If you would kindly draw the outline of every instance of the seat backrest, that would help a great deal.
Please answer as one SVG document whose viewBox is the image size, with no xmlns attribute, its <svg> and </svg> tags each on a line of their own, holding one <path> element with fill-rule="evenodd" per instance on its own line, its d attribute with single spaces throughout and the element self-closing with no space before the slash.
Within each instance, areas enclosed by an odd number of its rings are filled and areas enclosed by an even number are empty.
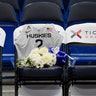
<svg viewBox="0 0 96 96">
<path fill-rule="evenodd" d="M 96 2 L 96 0 L 70 0 L 70 5 L 72 5 L 76 3 L 83 2 Z"/>
<path fill-rule="evenodd" d="M 29 22 L 33 23 L 31 22 L 37 22 L 35 21 L 39 22 L 41 21 L 42 22 L 47 22 L 45 23 L 52 22 L 59 22 L 64 24 L 63 14 L 62 13 L 59 7 L 57 7 L 59 6 L 53 3 L 39 2 L 41 3 L 32 3 L 25 7 L 23 12 L 24 13 L 20 15 L 22 15 L 21 18 L 21 24 L 28 23 Z"/>
<path fill-rule="evenodd" d="M 77 3 L 73 5 L 72 4 L 69 14 L 68 22 L 69 26 L 72 22 L 72 25 L 74 22 L 74 25 L 77 21 L 77 23 L 84 22 L 95 22 L 96 20 L 96 15 L 95 11 L 96 7 L 96 3 L 94 2 L 79 2 L 81 3 Z"/>
<path fill-rule="evenodd" d="M 72 12 L 71 10 L 75 11 L 76 10 L 75 6 L 74 9 L 72 8 L 70 8 L 74 6 L 77 5 L 77 10 L 80 9 L 79 11 L 81 12 L 84 12 L 84 11 L 82 11 L 84 9 L 86 14 L 87 13 L 86 15 L 88 14 L 88 11 L 86 11 L 87 9 L 86 6 L 87 6 L 87 4 L 83 6 L 82 3 L 84 3 L 84 2 L 87 3 L 88 1 L 89 3 L 96 3 L 96 0 L 71 0 L 69 1 L 69 5 L 68 8 L 69 8 L 69 12 L 68 13 L 70 13 L 70 11 Z M 82 9 L 78 7 L 82 6 Z M 79 12 L 76 13 L 79 14 Z M 80 5 L 78 5 L 80 3 Z M 90 9 L 91 10 L 91 8 Z M 82 14 L 80 13 L 80 14 Z M 89 8 L 88 9 L 89 9 Z M 93 9 L 92 10 L 93 10 Z M 93 11 L 92 11 L 93 12 Z M 68 14 L 69 15 L 69 14 Z M 89 15 L 88 15 L 89 16 Z M 75 17 L 74 17 L 75 18 Z"/>
<path fill-rule="evenodd" d="M 13 8 L 17 11 L 19 11 L 19 7 L 18 0 L 0 0 L 0 2 L 7 3 L 11 5 L 12 7 L 13 5 Z"/>
<path fill-rule="evenodd" d="M 16 17 L 15 11 L 14 10 L 11 5 L 4 3 L 0 3 L 0 22 L 11 22 L 16 23 L 17 22 Z M 6 15 L 5 16 L 5 14 L 6 14 Z"/>
<path fill-rule="evenodd" d="M 24 6 L 28 5 L 27 4 L 40 2 L 49 2 L 54 3 L 60 6 L 60 8 L 64 10 L 63 0 L 25 0 L 25 2 Z"/>
</svg>

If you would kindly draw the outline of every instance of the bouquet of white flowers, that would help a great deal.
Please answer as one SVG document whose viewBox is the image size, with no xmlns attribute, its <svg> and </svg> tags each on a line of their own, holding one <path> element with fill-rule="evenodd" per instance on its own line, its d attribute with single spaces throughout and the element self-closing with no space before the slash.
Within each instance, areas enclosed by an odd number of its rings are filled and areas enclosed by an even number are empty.
<svg viewBox="0 0 96 96">
<path fill-rule="evenodd" d="M 17 64 L 18 67 L 31 67 L 40 68 L 52 66 L 56 64 L 56 54 L 52 53 L 48 51 L 48 48 L 44 47 L 42 48 L 38 48 L 32 49 L 32 50 L 29 55 L 29 56 L 22 59 L 18 60 L 16 64 Z"/>
</svg>

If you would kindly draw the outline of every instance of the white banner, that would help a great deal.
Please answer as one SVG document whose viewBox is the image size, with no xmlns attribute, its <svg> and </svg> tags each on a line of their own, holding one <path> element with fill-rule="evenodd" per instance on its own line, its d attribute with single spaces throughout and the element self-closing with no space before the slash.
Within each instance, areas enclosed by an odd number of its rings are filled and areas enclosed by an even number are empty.
<svg viewBox="0 0 96 96">
<path fill-rule="evenodd" d="M 73 25 L 67 28 L 66 31 L 66 39 L 65 43 L 79 42 L 82 43 L 96 43 L 96 23 L 82 23 L 84 24 L 79 24 Z"/>
</svg>

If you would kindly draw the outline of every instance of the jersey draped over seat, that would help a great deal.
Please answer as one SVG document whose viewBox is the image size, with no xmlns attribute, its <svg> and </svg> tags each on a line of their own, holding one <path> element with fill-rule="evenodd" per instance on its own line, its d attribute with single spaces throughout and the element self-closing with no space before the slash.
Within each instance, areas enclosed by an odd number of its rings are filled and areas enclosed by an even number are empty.
<svg viewBox="0 0 96 96">
<path fill-rule="evenodd" d="M 37 25 L 37 28 L 35 23 L 35 25 L 30 24 L 22 26 L 24 28 L 21 32 L 19 36 L 16 37 L 14 42 L 18 52 L 18 58 L 21 58 L 25 56 L 25 57 L 28 56 L 28 55 L 32 49 L 39 47 L 46 47 L 44 46 L 48 47 L 52 47 L 54 48 L 56 47 L 60 47 L 63 40 L 63 36 L 59 34 L 58 30 L 55 29 L 54 24 L 46 24 L 40 25 L 44 27 L 40 27 L 40 29 Z M 15 34 L 14 35 L 15 37 Z"/>
</svg>

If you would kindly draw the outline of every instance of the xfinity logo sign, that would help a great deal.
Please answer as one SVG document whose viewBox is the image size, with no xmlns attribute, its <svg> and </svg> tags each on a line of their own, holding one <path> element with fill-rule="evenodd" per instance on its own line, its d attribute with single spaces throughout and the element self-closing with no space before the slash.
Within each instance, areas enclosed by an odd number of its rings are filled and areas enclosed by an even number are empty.
<svg viewBox="0 0 96 96">
<path fill-rule="evenodd" d="M 72 30 L 70 31 L 74 34 L 71 35 L 71 39 L 72 38 L 76 36 L 81 39 L 82 38 L 80 34 L 82 32 L 81 29 L 77 31 L 76 32 Z"/>
<path fill-rule="evenodd" d="M 96 30 L 91 30 L 93 31 L 87 30 L 83 31 L 84 30 L 79 29 L 81 30 L 75 31 L 71 30 L 72 36 L 71 34 L 71 38 L 73 38 L 77 36 L 77 37 L 81 39 L 82 38 L 96 38 Z M 82 35 L 81 33 L 82 32 Z"/>
</svg>

